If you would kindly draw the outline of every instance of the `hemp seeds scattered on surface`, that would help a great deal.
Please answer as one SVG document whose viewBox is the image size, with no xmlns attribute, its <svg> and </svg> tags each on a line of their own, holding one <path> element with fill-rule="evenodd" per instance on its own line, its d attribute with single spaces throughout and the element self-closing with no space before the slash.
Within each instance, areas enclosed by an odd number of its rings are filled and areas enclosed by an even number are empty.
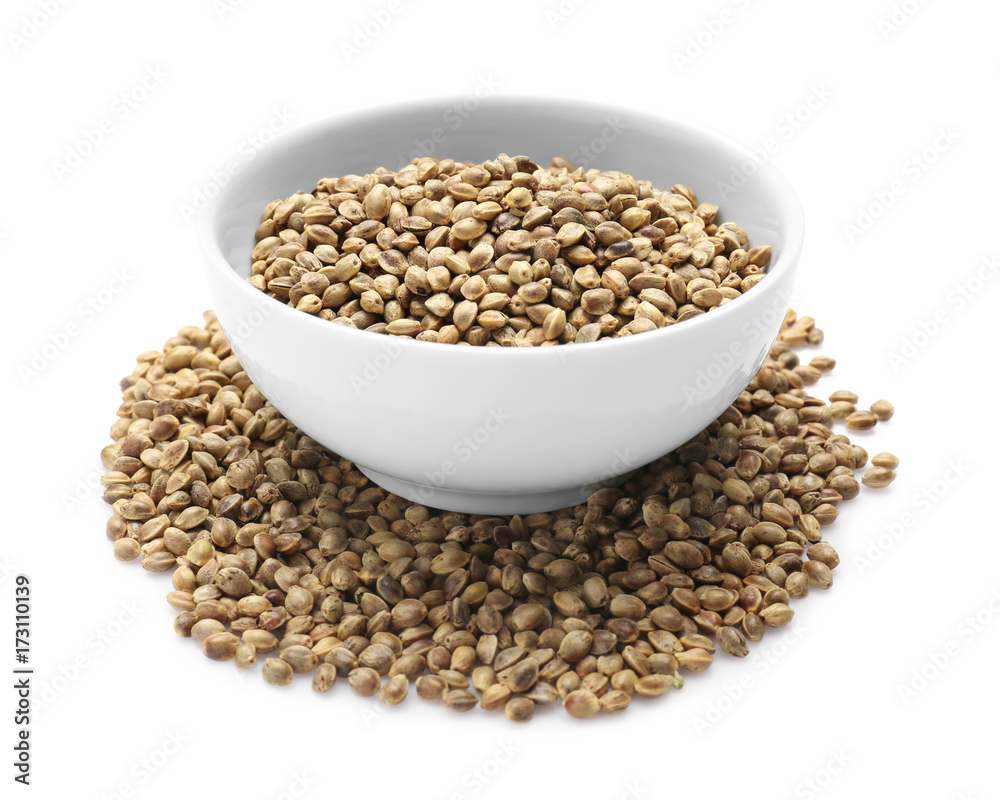
<svg viewBox="0 0 1000 800">
<path fill-rule="evenodd" d="M 795 600 L 831 586 L 840 558 L 825 536 L 841 505 L 860 493 L 856 472 L 870 462 L 866 450 L 830 428 L 858 396 L 840 390 L 827 403 L 806 390 L 836 363 L 823 355 L 803 364 L 794 347 L 823 341 L 812 319 L 789 313 L 763 367 L 732 405 L 690 442 L 629 475 L 620 488 L 602 488 L 578 506 L 547 513 L 493 517 L 440 511 L 409 502 L 374 485 L 350 462 L 328 451 L 290 424 L 248 379 L 210 311 L 204 327 L 184 326 L 160 351 L 143 352 L 133 373 L 122 381 L 123 400 L 103 454 L 105 499 L 115 510 L 106 527 L 117 559 L 138 560 L 150 572 L 172 571 L 176 634 L 197 641 L 208 658 L 260 670 L 265 683 L 281 687 L 308 673 L 317 694 L 336 693 L 340 684 L 392 706 L 411 696 L 455 710 L 500 710 L 515 723 L 532 719 L 537 706 L 559 704 L 576 719 L 621 712 L 636 698 L 658 698 L 682 686 L 684 671 L 702 672 L 719 656 L 744 658 L 768 630 L 790 624 Z M 891 482 L 898 458 L 881 452 L 862 479 L 870 487 Z"/>
</svg>

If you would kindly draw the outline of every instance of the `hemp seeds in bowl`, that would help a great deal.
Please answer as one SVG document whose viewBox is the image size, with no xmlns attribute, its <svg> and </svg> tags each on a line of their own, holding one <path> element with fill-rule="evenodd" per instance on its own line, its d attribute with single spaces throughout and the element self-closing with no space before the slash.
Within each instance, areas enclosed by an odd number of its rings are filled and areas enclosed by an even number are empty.
<svg viewBox="0 0 1000 800">
<path fill-rule="evenodd" d="M 679 184 L 664 192 L 623 172 L 576 168 L 560 157 L 544 169 L 526 156 L 502 155 L 479 164 L 424 157 L 395 172 L 381 167 L 369 174 L 320 179 L 312 193 L 301 192 L 269 204 L 256 231 L 249 282 L 259 290 L 303 312 L 352 328 L 425 341 L 483 346 L 539 346 L 596 341 L 655 330 L 697 317 L 740 297 L 765 277 L 772 250 L 768 244 L 754 244 L 736 222 L 721 220 L 718 205 L 700 201 L 692 188 Z"/>
</svg>

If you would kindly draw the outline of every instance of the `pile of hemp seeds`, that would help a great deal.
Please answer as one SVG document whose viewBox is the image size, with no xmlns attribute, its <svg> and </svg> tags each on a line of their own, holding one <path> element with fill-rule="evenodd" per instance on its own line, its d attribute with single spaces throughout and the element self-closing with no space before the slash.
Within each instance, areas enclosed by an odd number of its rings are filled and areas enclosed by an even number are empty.
<svg viewBox="0 0 1000 800">
<path fill-rule="evenodd" d="M 560 703 L 576 719 L 623 711 L 635 697 L 655 698 L 683 686 L 683 672 L 702 672 L 719 656 L 743 659 L 768 630 L 789 624 L 793 601 L 830 586 L 840 557 L 824 536 L 843 503 L 859 495 L 858 469 L 867 487 L 888 486 L 899 459 L 886 452 L 873 457 L 832 426 L 863 431 L 893 416 L 893 405 L 882 399 L 863 410 L 853 392 L 835 391 L 828 402 L 806 391 L 836 364 L 821 354 L 803 364 L 795 350 L 823 341 L 812 319 L 790 311 L 764 365 L 749 386 L 719 418 L 686 444 L 631 474 L 620 488 L 601 488 L 580 505 L 550 513 L 489 517 L 430 509 L 387 492 L 284 419 L 245 374 L 211 311 L 204 327 L 185 326 L 159 350 L 142 353 L 132 374 L 121 382 L 123 401 L 102 454 L 104 498 L 115 509 L 106 529 L 115 557 L 154 572 L 172 571 L 176 634 L 196 641 L 209 660 L 234 662 L 241 671 L 259 666 L 264 682 L 281 687 L 306 674 L 319 694 L 345 682 L 356 693 L 394 706 L 412 694 L 456 711 L 501 710 L 515 723 L 532 719 L 536 706 Z"/>
<path fill-rule="evenodd" d="M 312 193 L 300 192 L 267 204 L 254 237 L 249 284 L 302 312 L 354 328 L 424 341 L 477 346 L 540 346 L 587 342 L 642 333 L 695 318 L 736 299 L 765 278 L 772 248 L 764 243 L 751 246 L 747 232 L 736 223 L 719 219 L 719 206 L 701 201 L 691 188 L 677 183 L 667 192 L 619 171 L 576 168 L 560 157 L 545 169 L 526 156 L 501 155 L 479 164 L 425 156 L 395 172 L 382 167 L 369 174 L 320 179 Z"/>
</svg>

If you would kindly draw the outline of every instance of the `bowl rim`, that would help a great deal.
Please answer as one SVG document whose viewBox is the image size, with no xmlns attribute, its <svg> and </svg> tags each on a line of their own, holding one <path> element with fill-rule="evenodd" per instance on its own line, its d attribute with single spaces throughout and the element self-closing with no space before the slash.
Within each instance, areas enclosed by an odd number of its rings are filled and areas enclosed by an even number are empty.
<svg viewBox="0 0 1000 800">
<path fill-rule="evenodd" d="M 763 280 L 739 298 L 683 323 L 683 335 L 694 334 L 698 326 L 725 324 L 725 320 L 755 298 L 762 303 L 782 282 L 776 279 L 797 266 L 804 237 L 804 211 L 791 181 L 769 161 L 757 160 L 750 148 L 733 138 L 714 129 L 665 115 L 636 110 L 628 107 L 566 98 L 508 95 L 499 95 L 482 99 L 480 108 L 530 107 L 534 110 L 558 115 L 560 108 L 583 110 L 599 116 L 618 114 L 641 120 L 645 126 L 667 127 L 681 135 L 695 137 L 719 150 L 727 150 L 740 157 L 736 164 L 751 159 L 757 166 L 752 178 L 764 182 L 766 192 L 772 196 L 784 222 L 782 252 L 768 267 L 766 274 L 775 280 Z M 237 274 L 219 246 L 219 221 L 226 207 L 226 200 L 241 184 L 242 180 L 234 180 L 224 187 L 197 220 L 196 235 L 209 264 L 234 291 L 243 292 L 256 303 L 262 299 L 275 305 L 271 312 L 286 317 L 290 324 L 318 325 L 317 335 L 344 336 L 344 344 L 387 344 L 384 339 L 373 340 L 367 331 L 337 324 L 298 310 L 258 290 Z M 241 178 L 251 171 L 264 171 L 287 156 L 287 152 L 326 133 L 339 122 L 346 119 L 348 112 L 338 112 L 297 123 L 241 170 Z M 366 122 L 370 125 L 383 124 L 400 115 L 432 107 L 447 107 L 464 99 L 456 95 L 437 95 L 413 101 L 373 106 L 350 111 L 352 122 Z M 455 352 L 457 358 L 467 351 L 492 351 L 492 358 L 565 357 L 565 353 L 552 352 L 547 356 L 525 356 L 529 352 L 560 351 L 563 347 L 442 347 L 440 343 L 423 341 L 407 337 L 387 337 L 404 350 L 415 347 L 419 353 L 429 347 L 433 353 Z M 649 346 L 661 340 L 666 344 L 679 326 L 675 324 L 641 334 L 641 340 Z M 627 336 L 586 343 L 588 348 L 626 347 L 635 336 Z M 510 351 L 522 353 L 512 357 Z"/>
</svg>

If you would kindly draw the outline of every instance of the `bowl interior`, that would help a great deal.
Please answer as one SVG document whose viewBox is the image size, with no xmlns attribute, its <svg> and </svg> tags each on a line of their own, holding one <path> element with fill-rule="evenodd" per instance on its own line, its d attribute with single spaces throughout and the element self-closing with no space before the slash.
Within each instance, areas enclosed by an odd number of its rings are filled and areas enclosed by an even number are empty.
<svg viewBox="0 0 1000 800">
<path fill-rule="evenodd" d="M 621 170 L 664 191 L 679 182 L 693 188 L 701 200 L 719 204 L 721 220 L 737 221 L 755 242 L 772 244 L 771 271 L 780 269 L 787 248 L 797 249 L 801 234 L 801 215 L 793 192 L 781 175 L 768 164 L 759 165 L 745 148 L 716 134 L 680 122 L 607 106 L 550 100 L 508 99 L 476 100 L 470 97 L 463 100 L 439 100 L 314 122 L 286 135 L 237 175 L 206 215 L 207 231 L 237 276 L 248 277 L 253 236 L 265 205 L 300 190 L 311 191 L 319 178 L 352 174 L 365 174 L 382 165 L 395 170 L 423 154 L 479 162 L 503 153 L 527 155 L 545 167 L 555 155 L 571 159 L 572 165 Z"/>
</svg>

